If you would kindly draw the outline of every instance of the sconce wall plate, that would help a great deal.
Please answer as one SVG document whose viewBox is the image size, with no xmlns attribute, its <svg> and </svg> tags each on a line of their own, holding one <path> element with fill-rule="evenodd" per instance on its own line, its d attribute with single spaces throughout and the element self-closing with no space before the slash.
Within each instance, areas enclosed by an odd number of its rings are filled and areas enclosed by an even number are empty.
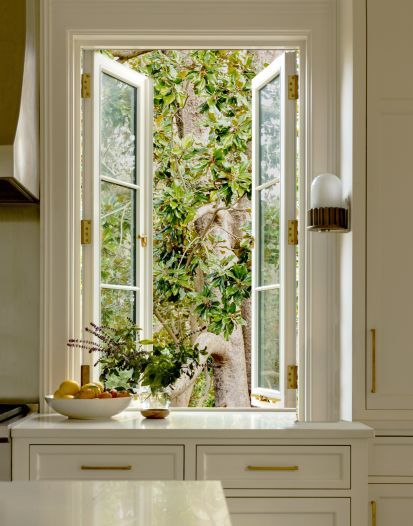
<svg viewBox="0 0 413 526">
<path fill-rule="evenodd" d="M 313 208 L 307 211 L 307 230 L 321 232 L 334 232 L 339 233 L 348 231 L 348 211 L 346 208 L 336 207 L 321 207 L 319 208 Z"/>
</svg>

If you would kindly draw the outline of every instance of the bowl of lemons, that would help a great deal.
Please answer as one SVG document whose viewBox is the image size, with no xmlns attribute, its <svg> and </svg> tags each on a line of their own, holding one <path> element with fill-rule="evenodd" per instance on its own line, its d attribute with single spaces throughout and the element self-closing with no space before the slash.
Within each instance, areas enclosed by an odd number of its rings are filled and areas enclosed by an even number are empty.
<svg viewBox="0 0 413 526">
<path fill-rule="evenodd" d="M 106 389 L 100 382 L 93 382 L 80 386 L 75 380 L 65 380 L 60 385 L 53 395 L 45 396 L 45 400 L 54 411 L 70 418 L 87 420 L 106 419 L 120 413 L 126 409 L 132 401 L 132 394 L 126 390 L 116 389 Z"/>
</svg>

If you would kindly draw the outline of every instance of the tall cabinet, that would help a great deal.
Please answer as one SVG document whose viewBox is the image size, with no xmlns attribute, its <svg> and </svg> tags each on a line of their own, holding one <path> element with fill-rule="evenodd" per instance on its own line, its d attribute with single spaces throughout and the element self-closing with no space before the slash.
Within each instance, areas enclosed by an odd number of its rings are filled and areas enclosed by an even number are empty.
<svg viewBox="0 0 413 526">
<path fill-rule="evenodd" d="M 412 28 L 413 4 L 412 0 L 367 0 L 367 159 L 366 204 L 366 325 L 365 383 L 364 406 L 361 410 L 364 420 L 375 427 L 376 437 L 370 453 L 369 479 L 370 483 L 370 517 L 372 526 L 412 525 L 413 505 L 413 282 L 413 237 L 411 230 L 413 223 L 412 205 L 413 189 L 413 32 Z"/>
<path fill-rule="evenodd" d="M 413 67 L 412 55 L 413 43 L 412 21 L 413 17 L 413 2 L 409 0 L 368 0 L 367 5 L 367 245 L 366 301 L 367 315 L 367 390 L 366 394 L 367 410 L 378 411 L 378 418 L 413 418 L 413 345 L 412 340 L 413 318 L 413 247 L 411 229 L 413 225 L 412 207 L 413 185 Z"/>
</svg>

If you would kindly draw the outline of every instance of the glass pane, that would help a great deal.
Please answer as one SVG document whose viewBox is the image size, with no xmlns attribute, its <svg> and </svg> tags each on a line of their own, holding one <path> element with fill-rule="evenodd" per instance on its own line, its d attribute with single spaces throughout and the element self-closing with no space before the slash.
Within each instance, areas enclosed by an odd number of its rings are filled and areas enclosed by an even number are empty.
<svg viewBox="0 0 413 526">
<path fill-rule="evenodd" d="M 280 175 L 281 151 L 281 128 L 280 119 L 281 115 L 280 94 L 280 77 L 277 76 L 260 90 L 259 95 L 259 121 L 260 145 L 259 152 L 260 156 L 259 185 L 274 179 L 279 181 Z"/>
<path fill-rule="evenodd" d="M 135 285 L 135 262 L 136 240 L 135 211 L 136 191 L 110 183 L 102 182 L 101 187 L 100 225 L 101 231 L 101 282 L 109 284 L 126 285 Z"/>
<path fill-rule="evenodd" d="M 259 224 L 259 238 L 258 267 L 259 271 L 258 280 L 260 286 L 264 285 L 279 284 L 280 228 L 280 184 L 274 184 L 258 192 Z"/>
<path fill-rule="evenodd" d="M 135 155 L 136 149 L 135 138 L 136 132 L 135 128 L 136 104 L 136 88 L 103 73 L 101 79 L 101 119 L 100 142 L 100 175 L 134 183 L 136 182 L 136 164 Z"/>
<path fill-rule="evenodd" d="M 124 290 L 101 288 L 101 324 L 104 325 L 114 327 L 120 327 L 125 325 L 126 318 L 128 317 L 135 321 L 136 317 L 135 315 L 136 305 L 136 292 L 132 291 Z"/>
<path fill-rule="evenodd" d="M 279 289 L 273 289 L 258 292 L 258 318 L 259 322 L 258 331 L 258 387 L 279 390 L 279 370 L 280 366 L 279 361 L 279 313 L 280 309 L 279 300 Z"/>
</svg>

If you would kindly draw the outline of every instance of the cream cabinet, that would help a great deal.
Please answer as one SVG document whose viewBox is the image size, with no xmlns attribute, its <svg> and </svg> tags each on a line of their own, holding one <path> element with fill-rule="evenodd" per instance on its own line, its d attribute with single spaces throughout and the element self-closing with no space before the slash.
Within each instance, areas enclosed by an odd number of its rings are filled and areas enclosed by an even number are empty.
<svg viewBox="0 0 413 526">
<path fill-rule="evenodd" d="M 373 526 L 411 526 L 413 523 L 413 484 L 369 484 L 370 508 L 370 524 Z"/>
<path fill-rule="evenodd" d="M 350 488 L 350 447 L 346 446 L 249 446 L 197 446 L 197 480 L 220 480 L 224 488 L 228 489 L 241 488 L 290 488 L 299 489 L 322 488 Z"/>
<path fill-rule="evenodd" d="M 350 500 L 345 498 L 228 498 L 227 501 L 233 526 L 273 526 L 277 525 L 288 526 L 350 526 Z"/>
<path fill-rule="evenodd" d="M 18 422 L 12 430 L 13 454 L 13 480 L 95 480 L 104 479 L 155 480 L 220 480 L 225 491 L 234 526 L 276 526 L 350 526 L 350 513 L 352 526 L 366 526 L 368 509 L 367 460 L 368 443 L 373 431 L 363 424 L 347 422 L 327 423 L 295 423 L 294 416 L 265 412 L 221 412 L 173 411 L 166 421 L 147 421 L 131 410 L 110 420 L 101 422 L 71 421 L 57 415 L 33 415 Z"/>
<path fill-rule="evenodd" d="M 184 447 L 179 445 L 158 445 L 154 446 L 146 445 L 83 445 L 31 445 L 30 450 L 30 480 L 94 480 L 98 479 L 153 480 L 184 480 Z"/>
<path fill-rule="evenodd" d="M 412 276 L 413 260 L 413 246 L 411 242 L 413 181 L 412 167 L 413 107 L 413 68 L 411 58 L 413 39 L 411 24 L 413 17 L 413 3 L 405 0 L 367 0 L 367 201 L 366 256 L 367 260 L 366 285 L 366 331 L 367 355 L 366 408 L 372 419 L 413 419 L 413 353 L 411 347 L 413 280 Z"/>
<path fill-rule="evenodd" d="M 372 443 L 369 454 L 369 479 L 370 517 L 372 526 L 411 526 L 413 522 L 413 437 L 404 436 L 377 436 Z"/>
<path fill-rule="evenodd" d="M 413 437 L 390 436 L 384 437 L 377 436 L 373 441 L 370 449 L 369 458 L 369 477 L 380 477 L 381 481 L 383 477 L 387 480 L 396 476 L 395 482 L 413 482 Z"/>
</svg>

